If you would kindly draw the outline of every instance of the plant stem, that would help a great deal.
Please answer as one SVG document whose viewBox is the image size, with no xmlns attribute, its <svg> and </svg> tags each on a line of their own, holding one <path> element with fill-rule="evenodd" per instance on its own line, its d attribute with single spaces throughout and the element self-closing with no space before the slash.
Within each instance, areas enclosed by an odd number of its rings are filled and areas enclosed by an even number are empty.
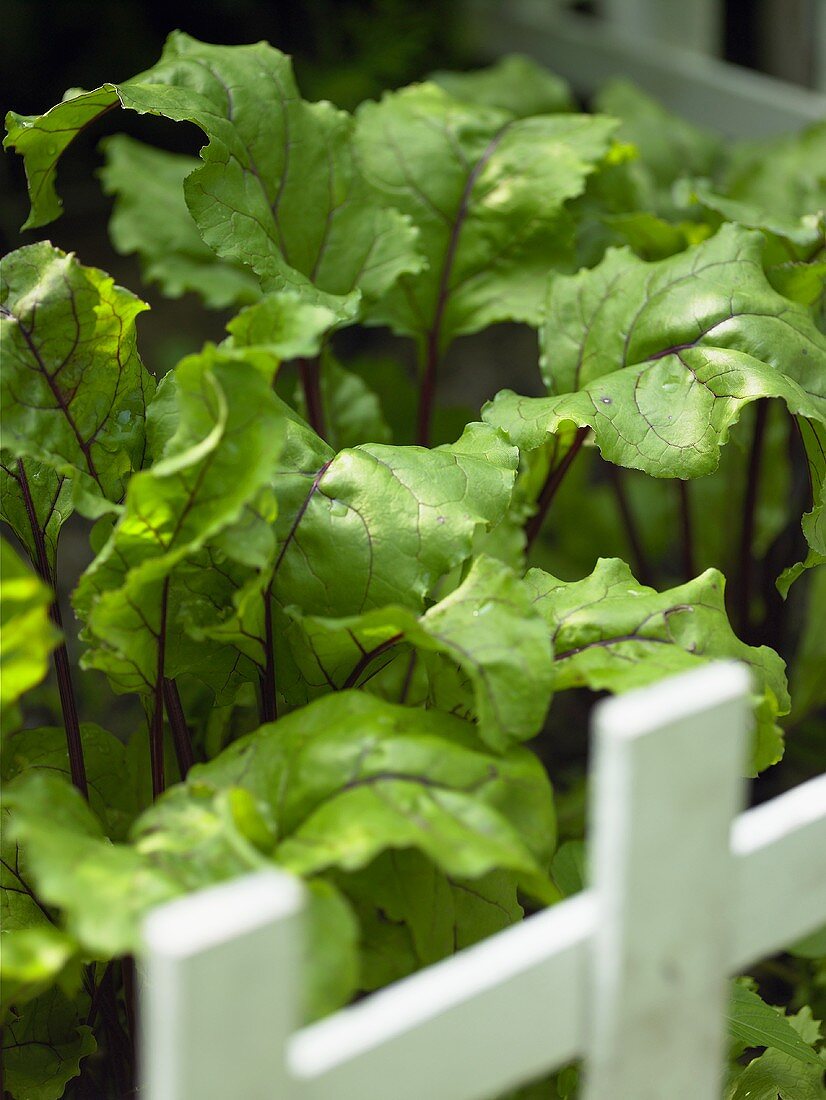
<svg viewBox="0 0 826 1100">
<path fill-rule="evenodd" d="M 189 769 L 194 765 L 195 760 L 190 731 L 186 721 L 177 685 L 174 679 L 163 677 L 163 696 L 166 713 L 172 733 L 173 741 L 181 778 L 185 779 Z"/>
<path fill-rule="evenodd" d="M 435 400 L 436 385 L 439 361 L 438 344 L 439 334 L 435 324 L 427 336 L 417 416 L 416 445 L 429 447 L 431 436 L 431 424 Z"/>
<path fill-rule="evenodd" d="M 395 646 L 403 639 L 403 633 L 397 633 L 369 651 L 364 653 L 343 684 L 342 691 L 355 687 L 364 671 L 374 659 Z"/>
<path fill-rule="evenodd" d="M 506 123 L 494 136 L 469 172 L 451 229 L 443 262 L 432 323 L 425 339 L 424 361 L 417 419 L 416 443 L 421 446 L 430 446 L 431 424 L 435 399 L 436 384 L 441 354 L 441 334 L 444 317 L 450 294 L 450 281 L 457 254 L 462 229 L 468 215 L 472 193 L 478 179 L 511 123 Z"/>
<path fill-rule="evenodd" d="M 418 657 L 418 652 L 414 649 L 410 655 L 408 666 L 402 686 L 402 690 L 400 694 L 399 703 L 402 704 L 406 703 L 412 683 Z"/>
<path fill-rule="evenodd" d="M 691 512 L 691 504 L 687 482 L 679 478 L 677 482 L 679 497 L 679 511 L 680 515 L 682 572 L 686 581 L 693 579 L 696 574 L 693 526 Z"/>
<path fill-rule="evenodd" d="M 320 360 L 318 356 L 311 358 L 301 358 L 297 360 L 307 411 L 309 423 L 315 431 L 322 439 L 326 439 L 324 410 L 320 382 Z"/>
<path fill-rule="evenodd" d="M 652 573 L 642 542 L 633 512 L 623 482 L 621 469 L 611 463 L 605 463 L 608 477 L 615 495 L 627 538 L 634 558 L 636 577 L 642 585 L 651 585 Z"/>
<path fill-rule="evenodd" d="M 71 778 L 73 783 L 87 799 L 88 790 L 80 729 L 70 665 L 65 640 L 61 640 L 53 652 L 53 657 L 66 735 Z M 44 532 L 38 521 L 23 461 L 18 458 L 17 463 L 18 477 L 25 508 L 32 532 L 36 555 L 33 563 L 41 579 L 52 589 L 54 597 L 49 609 L 50 617 L 63 636 L 63 627 L 56 586 L 48 561 Z"/>
<path fill-rule="evenodd" d="M 259 677 L 260 689 L 259 718 L 262 725 L 276 720 L 278 716 L 277 705 L 275 659 L 271 603 L 272 593 L 271 583 L 263 594 L 264 604 L 265 650 L 265 666 Z"/>
<path fill-rule="evenodd" d="M 127 1028 L 127 1032 L 130 1042 L 133 1065 L 135 1061 L 135 1042 L 137 1034 L 137 1005 L 135 981 L 135 962 L 132 955 L 121 958 L 121 971 Z"/>
<path fill-rule="evenodd" d="M 754 536 L 763 447 L 769 403 L 764 399 L 757 402 L 755 422 L 749 457 L 737 562 L 735 573 L 736 578 L 734 617 L 741 635 L 748 630 L 754 560 L 752 547 Z"/>
<path fill-rule="evenodd" d="M 94 1029 L 98 1016 L 102 1020 L 109 1048 L 106 1066 L 114 1080 L 117 1096 L 125 1095 L 126 1082 L 123 1076 L 123 1069 L 127 1060 L 126 1056 L 131 1047 L 130 1039 L 124 1032 L 118 1016 L 117 1003 L 114 986 L 114 974 L 115 960 L 110 960 L 106 965 L 99 981 L 96 980 L 95 963 L 88 968 L 86 978 L 86 986 L 90 996 L 90 1004 L 85 1025 Z"/>
<path fill-rule="evenodd" d="M 153 713 L 150 726 L 150 761 L 153 799 L 157 799 L 165 788 L 164 752 L 164 675 L 166 629 L 169 577 L 164 580 L 162 590 L 159 632 L 157 638 L 157 659 Z"/>
<path fill-rule="evenodd" d="M 577 429 L 573 442 L 559 465 L 555 468 L 550 470 L 537 500 L 537 511 L 528 521 L 525 528 L 527 543 L 527 550 L 531 548 L 541 529 L 551 503 L 569 468 L 580 449 L 589 431 L 588 426 Z"/>
</svg>

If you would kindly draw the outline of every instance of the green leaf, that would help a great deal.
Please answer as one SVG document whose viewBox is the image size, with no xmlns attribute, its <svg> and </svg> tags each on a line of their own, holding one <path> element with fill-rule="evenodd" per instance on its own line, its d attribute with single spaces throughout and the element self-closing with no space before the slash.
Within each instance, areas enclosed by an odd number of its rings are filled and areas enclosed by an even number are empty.
<svg viewBox="0 0 826 1100">
<path fill-rule="evenodd" d="M 138 941 L 140 920 L 152 905 L 197 887 L 275 862 L 310 875 L 326 869 L 337 876 L 360 871 L 383 853 L 394 849 L 418 851 L 451 878 L 466 883 L 500 871 L 533 896 L 548 903 L 558 897 L 545 872 L 555 838 L 552 794 L 543 769 L 532 753 L 517 748 L 495 757 L 482 747 L 472 726 L 446 715 L 390 705 L 364 694 L 351 692 L 325 698 L 237 741 L 210 764 L 193 767 L 185 784 L 168 791 L 136 824 L 131 846 L 108 843 L 93 812 L 69 782 L 36 769 L 10 783 L 6 798 L 12 813 L 11 839 L 24 844 L 39 897 L 60 909 L 66 929 L 94 958 L 133 951 Z M 344 959 L 337 974 L 317 978 L 317 1004 L 339 997 L 353 971 Z M 471 936 L 496 915 L 485 916 L 466 900 L 456 904 L 468 923 L 461 935 Z M 328 913 L 319 915 L 320 927 L 334 926 L 348 943 L 347 918 L 329 897 Z M 492 881 L 475 889 L 485 907 L 503 903 L 501 888 Z"/>
<path fill-rule="evenodd" d="M 90 805 L 100 820 L 106 824 L 107 832 L 112 839 L 123 839 L 139 810 L 136 785 L 130 772 L 125 745 L 111 733 L 92 723 L 82 723 L 80 728 Z M 60 773 L 71 777 L 65 731 L 61 726 L 19 730 L 8 738 L 4 746 L 0 776 L 5 784 L 16 776 L 33 770 L 51 774 Z"/>
<path fill-rule="evenodd" d="M 80 1062 L 98 1048 L 91 1028 L 82 1023 L 78 1007 L 57 989 L 52 989 L 20 1009 L 5 1025 L 3 1033 L 4 1085 L 15 1100 L 61 1100 L 70 1081 L 80 1074 Z"/>
<path fill-rule="evenodd" d="M 145 404 L 155 384 L 140 362 L 136 346 L 135 319 L 147 306 L 99 270 L 82 266 L 76 259 L 43 241 L 12 252 L 3 263 L 0 348 L 4 363 L 2 391 L 4 447 L 17 457 L 28 456 L 76 479 L 77 487 L 93 497 L 119 503 L 132 472 L 143 460 Z M 87 501 L 87 508 L 101 508 L 99 502 Z"/>
<path fill-rule="evenodd" d="M 711 176 L 720 160 L 722 144 L 719 138 L 696 127 L 668 111 L 659 103 L 628 81 L 616 80 L 606 85 L 598 94 L 595 101 L 595 110 L 621 120 L 616 136 L 619 141 L 630 143 L 638 149 L 639 157 L 637 163 L 646 189 L 650 196 L 662 195 L 679 176 Z"/>
<path fill-rule="evenodd" d="M 139 919 L 153 906 L 182 892 L 174 879 L 156 869 L 134 848 L 110 843 L 104 836 L 102 824 L 76 789 L 66 781 L 45 771 L 33 770 L 10 783 L 3 799 L 12 812 L 6 833 L 26 851 L 27 870 L 38 895 L 46 904 L 59 907 L 66 930 L 92 957 L 108 959 L 116 955 L 136 951 L 139 946 Z M 211 881 L 203 871 L 201 885 Z"/>
<path fill-rule="evenodd" d="M 563 206 L 580 192 L 606 150 L 613 123 L 601 117 L 565 116 L 518 119 L 504 111 L 464 104 L 430 83 L 388 94 L 378 103 L 365 103 L 358 111 L 355 138 L 358 160 L 376 198 L 408 215 L 419 229 L 419 244 L 428 265 L 420 274 L 405 275 L 369 312 L 370 319 L 416 338 L 441 355 L 453 338 L 505 319 L 537 322 L 550 264 L 568 262 L 572 256 L 573 222 Z"/>
<path fill-rule="evenodd" d="M 259 302 L 244 309 L 227 324 L 228 337 L 221 345 L 221 349 L 244 349 L 243 358 L 259 361 L 259 357 L 267 354 L 278 362 L 295 358 L 316 356 L 321 350 L 326 336 L 338 325 L 353 320 L 356 302 L 352 299 L 348 299 L 335 308 L 315 303 L 295 291 L 266 294 Z M 262 369 L 273 369 L 270 361 L 260 359 L 263 364 Z"/>
<path fill-rule="evenodd" d="M 762 396 L 782 397 L 791 413 L 807 420 L 816 433 L 826 421 L 826 341 L 804 307 L 780 296 L 768 283 L 761 267 L 762 236 L 725 225 L 714 238 L 667 260 L 646 264 L 624 251 L 611 251 L 597 269 L 552 280 L 543 335 L 543 372 L 550 398 L 520 398 L 505 390 L 484 410 L 484 419 L 501 427 L 520 448 L 533 450 L 569 422 L 592 427 L 601 453 L 609 461 L 660 477 L 692 478 L 712 472 L 744 405 Z M 822 459 L 814 446 L 808 449 L 814 485 L 822 484 Z"/>
<path fill-rule="evenodd" d="M 712 234 L 709 226 L 683 221 L 675 224 L 647 211 L 607 213 L 602 216 L 603 223 L 617 235 L 619 244 L 628 243 L 637 255 L 646 260 L 659 260 L 683 251 L 692 244 L 697 244 Z"/>
<path fill-rule="evenodd" d="M 3 829 L 0 841 L 0 912 L 3 936 L 26 929 L 51 926 L 51 918 L 37 898 L 29 880 L 30 876 L 25 865 L 25 858 L 10 835 L 8 810 L 4 791 Z"/>
<path fill-rule="evenodd" d="M 722 220 L 736 223 L 750 229 L 760 230 L 768 236 L 778 238 L 802 251 L 799 258 L 806 259 L 806 254 L 822 245 L 824 233 L 824 216 L 822 212 L 805 213 L 800 218 L 778 213 L 776 205 L 766 209 L 747 201 L 718 194 L 704 181 L 694 181 L 691 185 L 691 198 L 708 210 L 718 214 Z"/>
<path fill-rule="evenodd" d="M 781 1050 L 768 1049 L 737 1074 L 727 1094 L 727 1100 L 779 1100 L 824 1100 L 823 1074 L 826 1064 L 822 1056 L 818 1059 L 819 1065 L 805 1062 Z M 816 1044 L 820 1035 L 820 1024 L 812 1018 L 811 1008 L 805 1007 L 794 1016 L 787 1017 L 789 1025 L 800 1037 L 803 1044 Z"/>
<path fill-rule="evenodd" d="M 518 118 L 561 112 L 572 112 L 576 110 L 570 88 L 566 82 L 530 58 L 522 55 L 506 55 L 487 68 L 462 73 L 443 71 L 433 73 L 429 79 L 454 99 L 470 104 L 503 110 Z"/>
<path fill-rule="evenodd" d="M 53 925 L 43 922 L 34 927 L 4 929 L 0 938 L 2 957 L 0 965 L 0 997 L 3 1018 L 26 1003 L 43 994 L 58 981 L 69 987 L 63 990 L 71 995 L 79 984 L 76 947 L 71 938 Z M 69 972 L 70 963 L 76 964 Z"/>
<path fill-rule="evenodd" d="M 166 297 L 177 298 L 188 292 L 199 293 L 207 307 L 218 309 L 255 302 L 260 296 L 259 281 L 251 271 L 239 263 L 218 259 L 202 239 L 184 198 L 184 179 L 199 167 L 197 159 L 155 149 L 125 135 L 115 135 L 100 142 L 106 163 L 99 173 L 105 193 L 116 197 L 109 223 L 109 236 L 116 250 L 123 254 L 139 254 L 144 282 L 158 284 Z"/>
<path fill-rule="evenodd" d="M 535 605 L 550 629 L 554 651 L 555 691 L 577 687 L 620 692 L 643 686 L 710 660 L 730 658 L 748 663 L 753 677 L 757 725 L 748 772 L 754 775 L 782 757 L 782 735 L 776 717 L 788 713 L 790 704 L 782 660 L 769 647 L 751 647 L 740 641 L 729 626 L 724 603 L 724 577 L 712 568 L 690 582 L 661 593 L 638 583 L 625 563 L 617 559 L 600 559 L 592 575 L 578 582 L 563 582 L 536 568 L 529 571 L 524 580 L 535 593 Z"/>
<path fill-rule="evenodd" d="M 83 664 L 105 670 L 119 689 L 153 693 L 160 678 L 190 671 L 219 686 L 230 673 L 235 657 L 230 651 L 206 653 L 187 639 L 179 607 L 189 596 L 188 584 L 207 542 L 243 518 L 245 509 L 267 485 L 283 442 L 283 416 L 267 376 L 236 354 L 207 346 L 202 353 L 186 358 L 165 380 L 149 413 L 150 445 L 156 459 L 153 466 L 135 475 L 130 482 L 123 511 L 104 548 L 81 579 L 75 593 L 75 606 L 86 622 L 84 638 L 90 643 Z M 158 643 L 172 631 L 163 650 Z M 158 669 L 161 653 L 165 658 L 164 670 Z"/>
<path fill-rule="evenodd" d="M 575 840 L 569 840 L 561 844 L 554 857 L 551 867 L 551 876 L 565 898 L 578 893 L 586 888 L 586 846 L 583 841 Z"/>
<path fill-rule="evenodd" d="M 54 595 L 36 575 L 32 573 L 4 539 L 0 544 L 0 624 L 2 640 L 0 644 L 0 705 L 3 711 L 3 733 L 20 719 L 15 705 L 22 695 L 41 681 L 47 675 L 50 654 L 61 638 L 50 618 L 49 611 Z"/>
<path fill-rule="evenodd" d="M 803 939 L 798 941 L 788 949 L 791 954 L 799 958 L 816 959 L 826 959 L 826 924 L 819 929 Z"/>
<path fill-rule="evenodd" d="M 766 212 L 770 218 L 779 217 L 797 219 L 826 209 L 826 172 L 822 167 L 826 158 L 826 122 L 821 121 L 799 133 L 783 135 L 772 141 L 742 142 L 733 150 L 723 184 L 725 192 L 731 199 L 751 204 Z"/>
<path fill-rule="evenodd" d="M 55 569 L 58 538 L 63 525 L 72 513 L 72 484 L 70 479 L 59 473 L 51 466 L 31 459 L 15 458 L 9 451 L 1 450 L 0 455 L 0 518 L 7 523 L 24 546 L 32 563 L 37 562 L 40 550 L 32 525 L 32 513 L 37 528 L 42 532 L 46 563 L 53 576 Z"/>
<path fill-rule="evenodd" d="M 516 877 L 503 872 L 495 872 L 472 881 L 449 878 L 419 852 L 408 850 L 385 852 L 363 870 L 339 878 L 342 888 L 353 900 L 365 933 L 365 949 L 362 988 L 369 990 L 383 986 L 423 966 L 429 965 L 499 931 L 522 918 L 523 910 L 517 899 Z"/>
<path fill-rule="evenodd" d="M 349 871 L 360 870 L 387 848 L 419 849 L 452 877 L 475 878 L 497 869 L 511 869 L 542 893 L 546 888 L 540 867 L 545 865 L 555 844 L 552 796 L 543 770 L 531 752 L 515 748 L 495 757 L 480 742 L 472 726 L 442 713 L 402 708 L 357 691 L 328 695 L 234 743 L 216 760 L 192 770 L 187 782 L 191 791 L 222 790 L 239 784 L 270 807 L 279 839 L 276 861 L 305 875 L 333 867 Z"/>
<path fill-rule="evenodd" d="M 475 531 L 493 526 L 506 512 L 514 479 L 517 455 L 499 433 L 482 424 L 469 424 L 458 442 L 434 449 L 365 445 L 335 455 L 308 430 L 292 426 L 274 487 L 279 500 L 278 549 L 273 590 L 284 605 L 297 605 L 305 614 L 335 617 L 360 614 L 368 609 L 396 603 L 419 611 L 436 580 L 470 558 Z"/>
<path fill-rule="evenodd" d="M 732 986 L 732 996 L 727 1017 L 730 1034 L 750 1047 L 769 1047 L 782 1053 L 797 1061 L 821 1067 L 821 1073 L 825 1066 L 810 1044 L 804 1040 L 785 1015 L 768 1005 L 755 992 L 735 982 Z"/>
<path fill-rule="evenodd" d="M 197 124 L 210 141 L 201 151 L 202 164 L 184 180 L 185 201 L 205 243 L 222 259 L 250 267 L 261 279 L 264 289 L 318 289 L 321 298 L 346 295 L 358 288 L 368 297 L 379 295 L 404 271 L 418 270 L 414 230 L 400 213 L 371 204 L 350 150 L 351 117 L 326 102 L 308 103 L 299 97 L 288 57 L 264 43 L 232 47 L 207 45 L 177 31 L 170 34 L 158 65 L 131 80 L 71 97 L 39 117 L 8 116 L 6 144 L 25 157 L 32 209 L 27 228 L 46 224 L 61 212 L 54 188 L 56 164 L 61 153 L 80 130 L 115 106 Z"/>
<path fill-rule="evenodd" d="M 826 565 L 822 564 L 813 569 L 809 584 L 808 599 L 802 632 L 792 665 L 791 682 L 792 707 L 791 722 L 796 723 L 826 704 L 826 684 L 824 680 L 823 671 L 826 666 L 826 638 L 823 627 L 826 616 Z"/>
<path fill-rule="evenodd" d="M 444 659 L 459 667 L 472 684 L 472 710 L 478 718 L 480 739 L 495 749 L 504 749 L 510 743 L 535 736 L 543 722 L 550 699 L 552 675 L 550 646 L 544 622 L 531 605 L 531 594 L 509 568 L 488 557 L 475 559 L 464 581 L 452 593 L 419 616 L 401 606 L 389 606 L 342 620 L 294 616 L 288 631 L 288 640 L 301 677 L 301 691 L 357 686 L 379 668 L 384 654 L 405 643 L 427 654 L 440 654 L 433 670 L 435 678 Z"/>
<path fill-rule="evenodd" d="M 308 1022 L 322 1017 L 346 1004 L 359 987 L 358 923 L 351 907 L 340 891 L 327 881 L 317 879 L 307 883 L 308 903 L 306 914 L 304 975 L 307 983 L 304 993 L 304 1020 Z"/>
</svg>

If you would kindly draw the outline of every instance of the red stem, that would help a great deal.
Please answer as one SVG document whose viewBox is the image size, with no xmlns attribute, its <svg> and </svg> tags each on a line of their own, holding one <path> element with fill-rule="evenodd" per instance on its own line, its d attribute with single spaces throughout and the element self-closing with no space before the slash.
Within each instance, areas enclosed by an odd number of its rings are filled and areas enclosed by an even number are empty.
<svg viewBox="0 0 826 1100">
<path fill-rule="evenodd" d="M 537 501 L 537 511 L 528 521 L 525 528 L 527 543 L 526 549 L 530 549 L 539 534 L 551 503 L 567 472 L 580 449 L 590 429 L 586 427 L 582 427 L 577 430 L 571 446 L 558 466 L 549 472 Z"/>
<path fill-rule="evenodd" d="M 431 428 L 439 363 L 441 352 L 441 329 L 450 292 L 449 284 L 458 249 L 462 228 L 467 217 L 473 189 L 480 175 L 496 149 L 510 123 L 506 123 L 492 139 L 468 175 L 449 237 L 441 274 L 432 324 L 426 338 L 424 364 L 417 420 L 416 443 L 421 446 L 430 446 Z"/>
<path fill-rule="evenodd" d="M 755 424 L 749 456 L 748 469 L 738 556 L 735 573 L 737 580 L 735 591 L 735 621 L 741 636 L 748 631 L 754 560 L 752 546 L 754 538 L 757 502 L 761 469 L 761 464 L 768 409 L 768 401 L 762 400 L 757 403 Z"/>
<path fill-rule="evenodd" d="M 84 797 L 88 798 L 88 789 L 78 715 L 67 648 L 63 639 L 53 652 L 53 657 L 66 735 L 71 778 L 73 783 Z M 49 565 L 44 532 L 37 520 L 36 512 L 23 462 L 18 458 L 17 463 L 19 483 L 35 546 L 34 566 L 42 580 L 53 590 L 54 598 L 49 609 L 50 618 L 63 635 L 62 619 L 59 606 L 55 580 L 52 575 Z"/>
<path fill-rule="evenodd" d="M 626 493 L 622 478 L 621 469 L 611 463 L 605 463 L 609 480 L 615 495 L 627 538 L 634 558 L 636 577 L 641 584 L 650 586 L 652 578 L 652 572 L 642 542 L 630 502 Z"/>
<path fill-rule="evenodd" d="M 364 653 L 343 684 L 342 691 L 355 687 L 364 671 L 374 659 L 395 646 L 403 639 L 403 633 L 397 633 L 371 650 Z"/>
<path fill-rule="evenodd" d="M 320 381 L 320 361 L 318 357 L 312 358 L 301 358 L 297 360 L 310 425 L 322 439 L 326 439 L 325 421 Z"/>
<path fill-rule="evenodd" d="M 259 713 L 261 725 L 277 720 L 278 715 L 277 704 L 275 659 L 270 585 L 264 593 L 265 659 L 265 666 L 259 676 L 260 690 L 260 698 Z"/>
<path fill-rule="evenodd" d="M 166 624 L 169 580 L 168 576 L 163 583 L 161 599 L 160 624 L 157 640 L 157 661 L 153 712 L 150 727 L 150 761 L 153 799 L 157 799 L 163 792 L 165 787 L 164 752 L 164 679 Z"/>
<path fill-rule="evenodd" d="M 693 579 L 696 575 L 696 563 L 694 547 L 694 538 L 690 496 L 687 481 L 677 478 L 681 534 L 681 548 L 682 570 L 686 581 Z"/>
<path fill-rule="evenodd" d="M 163 677 L 163 694 L 165 710 L 171 729 L 175 751 L 181 778 L 185 779 L 189 769 L 195 764 L 195 759 L 190 731 L 186 720 L 177 685 L 174 679 Z"/>
</svg>

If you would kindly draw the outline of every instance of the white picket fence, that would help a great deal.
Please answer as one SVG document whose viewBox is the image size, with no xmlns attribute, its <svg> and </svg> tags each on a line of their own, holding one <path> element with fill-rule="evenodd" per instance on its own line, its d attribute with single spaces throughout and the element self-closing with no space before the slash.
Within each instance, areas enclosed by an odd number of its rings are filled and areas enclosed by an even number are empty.
<svg viewBox="0 0 826 1100">
<path fill-rule="evenodd" d="M 826 775 L 745 813 L 742 767 L 750 725 L 749 678 L 741 665 L 720 663 L 599 704 L 594 726 L 596 740 L 589 839 L 592 884 L 586 891 L 308 1027 L 300 1028 L 302 886 L 286 875 L 269 871 L 204 891 L 155 909 L 146 922 L 142 993 L 142 1100 L 486 1100 L 582 1057 L 586 1100 L 719 1100 L 726 1028 L 727 978 L 826 923 Z"/>
<path fill-rule="evenodd" d="M 799 129 L 826 118 L 826 0 L 796 0 L 796 6 L 811 4 L 811 33 L 800 30 L 800 54 L 812 52 L 816 89 L 810 89 L 720 60 L 724 0 L 596 0 L 594 16 L 572 11 L 574 0 L 464 0 L 467 32 L 474 36 L 476 49 L 495 58 L 511 51 L 533 56 L 570 82 L 576 91 L 587 98 L 608 81 L 618 77 L 629 78 L 674 111 L 697 124 L 736 138 L 758 138 Z M 774 0 L 775 5 L 792 1 Z"/>
</svg>

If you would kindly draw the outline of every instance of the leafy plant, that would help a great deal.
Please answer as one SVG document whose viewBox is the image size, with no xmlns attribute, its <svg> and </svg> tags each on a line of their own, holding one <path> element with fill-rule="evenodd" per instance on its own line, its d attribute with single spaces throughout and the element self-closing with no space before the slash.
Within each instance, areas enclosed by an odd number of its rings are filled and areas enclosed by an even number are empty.
<svg viewBox="0 0 826 1100">
<path fill-rule="evenodd" d="M 24 156 L 34 229 L 58 217 L 57 164 L 76 134 L 118 107 L 198 126 L 207 142 L 194 160 L 115 135 L 104 142 L 103 188 L 115 199 L 109 233 L 117 250 L 138 253 L 146 279 L 171 298 L 195 291 L 207 307 L 238 308 L 222 341 L 196 350 L 158 378 L 138 355 L 139 298 L 45 241 L 24 245 L 3 261 L 1 507 L 11 541 L 3 544 L 3 986 L 6 1087 L 13 1097 L 57 1098 L 76 1085 L 119 1096 L 129 1085 L 134 953 L 143 915 L 160 900 L 273 863 L 305 878 L 311 900 L 305 1012 L 310 1019 L 463 947 L 578 888 L 584 871 L 580 814 L 554 808 L 555 743 L 568 740 L 580 768 L 584 753 L 584 692 L 621 692 L 717 657 L 737 657 L 753 669 L 755 733 L 746 772 L 752 776 L 780 760 L 790 724 L 812 739 L 823 695 L 818 628 L 823 607 L 826 339 L 823 334 L 824 178 L 811 175 L 809 153 L 826 150 L 823 126 L 779 144 L 766 164 L 747 148 L 727 150 L 625 85 L 605 90 L 597 114 L 575 113 L 565 85 L 526 59 L 508 59 L 481 74 L 443 74 L 347 112 L 301 99 L 287 57 L 267 45 L 221 48 L 172 34 L 157 66 L 127 82 L 71 94 L 41 117 L 8 116 L 6 145 Z M 506 321 L 539 330 L 545 397 L 503 390 L 449 436 L 437 392 L 469 337 Z M 770 1048 L 732 1076 L 731 1097 L 816 1079 L 818 1032 L 806 1010 L 786 1019 L 741 985 L 732 1000 L 732 1052 Z M 81 627 L 83 677 L 140 701 L 131 711 L 78 706 L 73 637 L 61 633 L 59 534 L 74 512 L 91 550 L 71 602 Z M 414 383 L 401 363 L 370 354 L 375 326 L 411 341 L 417 358 Z M 42 680 L 53 655 L 62 729 Z M 804 623 L 800 645 L 774 580 Z M 558 1080 L 565 1096 L 577 1087 L 572 1070 Z M 793 657 L 791 700 L 782 656 Z"/>
</svg>

